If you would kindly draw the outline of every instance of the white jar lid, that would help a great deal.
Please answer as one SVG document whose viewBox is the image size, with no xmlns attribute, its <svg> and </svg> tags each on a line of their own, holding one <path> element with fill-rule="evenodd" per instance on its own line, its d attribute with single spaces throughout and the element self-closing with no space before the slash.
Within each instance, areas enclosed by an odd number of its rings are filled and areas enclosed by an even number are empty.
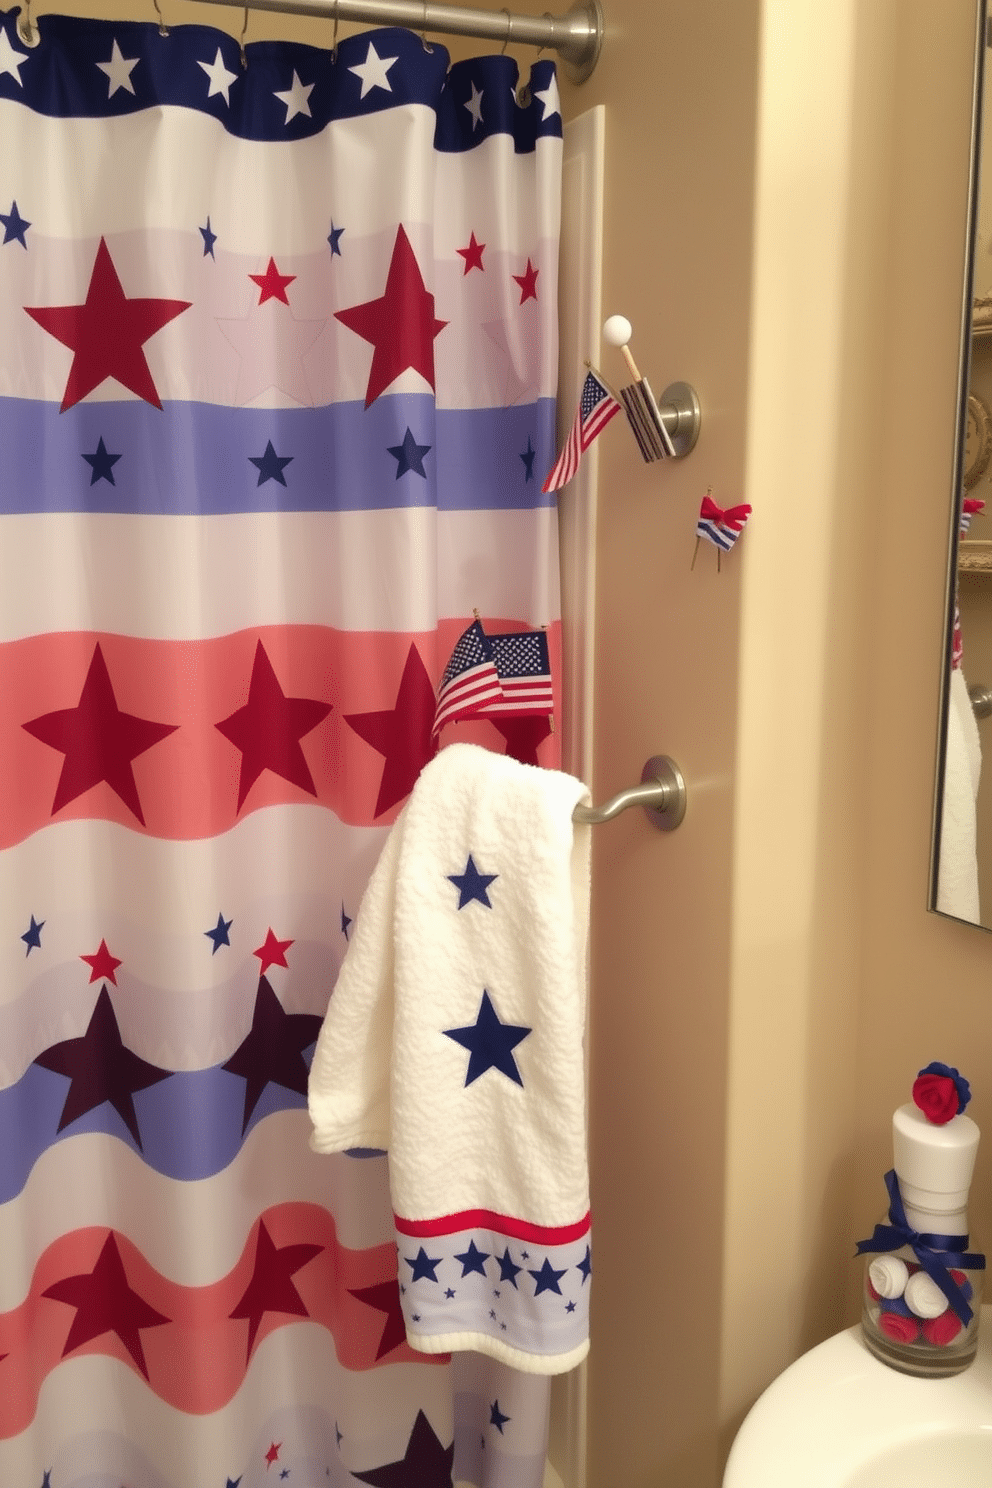
<svg viewBox="0 0 992 1488">
<path fill-rule="evenodd" d="M 893 1116 L 893 1141 L 894 1165 L 904 1201 L 918 1208 L 948 1213 L 966 1209 L 981 1131 L 968 1115 L 961 1114 L 942 1125 L 933 1124 L 915 1104 L 906 1104 L 896 1110 Z"/>
</svg>

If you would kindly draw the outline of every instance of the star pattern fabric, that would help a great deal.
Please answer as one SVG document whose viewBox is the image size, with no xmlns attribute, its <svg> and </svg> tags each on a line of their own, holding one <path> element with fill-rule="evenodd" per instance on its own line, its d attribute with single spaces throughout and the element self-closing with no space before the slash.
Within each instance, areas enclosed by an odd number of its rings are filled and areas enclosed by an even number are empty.
<svg viewBox="0 0 992 1488">
<path fill-rule="evenodd" d="M 540 271 L 532 265 L 530 258 L 528 257 L 524 275 L 512 275 L 513 278 L 520 288 L 520 306 L 530 299 L 537 300 L 537 293 L 536 282 Z"/>
<path fill-rule="evenodd" d="M 99 783 L 106 782 L 141 823 L 145 823 L 131 762 L 172 733 L 179 725 L 154 722 L 119 709 L 101 647 L 97 642 L 77 706 L 44 714 L 21 725 L 29 734 L 65 756 L 51 811 L 52 815 Z"/>
<path fill-rule="evenodd" d="M 332 256 L 342 256 L 340 241 L 341 237 L 345 230 L 343 227 L 335 227 L 333 220 L 331 222 L 331 229 L 327 241 L 331 249 Z"/>
<path fill-rule="evenodd" d="M 309 98 L 316 84 L 303 84 L 294 68 L 291 87 L 287 90 L 274 92 L 274 96 L 286 106 L 286 116 L 284 122 L 287 126 L 297 115 L 304 115 L 311 118 L 311 110 L 309 104 Z"/>
<path fill-rule="evenodd" d="M 41 948 L 41 931 L 44 927 L 45 921 L 37 921 L 31 913 L 29 929 L 19 937 L 26 945 L 26 956 L 29 956 L 32 950 Z"/>
<path fill-rule="evenodd" d="M 303 406 L 313 406 L 313 401 L 304 360 L 324 331 L 327 320 L 298 320 L 276 300 L 272 299 L 254 307 L 247 317 L 238 319 L 218 318 L 216 323 L 222 335 L 235 351 L 239 361 L 234 400 L 240 407 L 246 405 L 271 388 L 276 388 Z"/>
<path fill-rule="evenodd" d="M 463 277 L 473 269 L 484 272 L 482 257 L 487 244 L 479 244 L 473 230 L 470 234 L 469 244 L 463 248 L 457 248 L 456 252 L 464 258 Z"/>
<path fill-rule="evenodd" d="M 238 79 L 238 74 L 227 69 L 220 46 L 218 45 L 213 63 L 198 61 L 197 65 L 203 70 L 209 80 L 208 97 L 219 96 L 223 97 L 225 104 L 230 105 L 230 88 Z"/>
<path fill-rule="evenodd" d="M 59 1133 L 80 1117 L 104 1104 L 110 1104 L 121 1118 L 140 1150 L 142 1143 L 133 1098 L 134 1094 L 169 1078 L 173 1072 L 161 1069 L 136 1055 L 123 1044 L 108 988 L 103 984 L 84 1036 L 62 1041 L 39 1054 L 33 1062 L 43 1068 L 69 1078 L 70 1082 L 58 1126 Z"/>
<path fill-rule="evenodd" d="M 284 967 L 288 966 L 285 953 L 294 943 L 293 939 L 280 940 L 275 935 L 273 931 L 269 926 L 263 945 L 255 949 L 253 953 L 260 960 L 260 974 L 264 974 L 272 964 Z"/>
<path fill-rule="evenodd" d="M 557 1270 L 551 1266 L 550 1260 L 546 1256 L 539 1270 L 529 1270 L 529 1274 L 536 1280 L 535 1297 L 548 1290 L 561 1296 L 561 1290 L 558 1284 L 565 1273 L 565 1269 Z"/>
<path fill-rule="evenodd" d="M 323 1250 L 321 1245 L 304 1243 L 275 1247 L 264 1222 L 260 1219 L 253 1271 L 247 1287 L 229 1316 L 236 1320 L 243 1319 L 249 1322 L 246 1358 L 250 1359 L 259 1327 L 266 1312 L 276 1312 L 301 1317 L 310 1317 L 309 1312 L 291 1278 Z"/>
<path fill-rule="evenodd" d="M 104 439 L 100 436 L 96 451 L 91 454 L 83 453 L 82 457 L 91 467 L 90 486 L 94 485 L 98 480 L 105 480 L 112 485 L 116 485 L 113 469 L 114 465 L 122 458 L 121 454 L 108 452 Z"/>
<path fill-rule="evenodd" d="M 270 257 L 264 274 L 249 274 L 249 278 L 253 280 L 260 290 L 259 305 L 263 304 L 270 299 L 277 299 L 288 306 L 289 302 L 286 290 L 288 285 L 293 282 L 297 276 L 280 274 L 274 259 Z"/>
<path fill-rule="evenodd" d="M 215 726 L 242 753 L 237 806 L 240 810 L 253 784 L 266 769 L 316 798 L 317 790 L 300 743 L 332 710 L 332 705 L 321 700 L 289 696 L 283 692 L 262 642 L 258 639 L 246 703 Z"/>
<path fill-rule="evenodd" d="M 16 50 L 11 43 L 6 29 L 0 26 L 0 75 L 8 74 L 15 79 L 19 86 L 23 87 L 23 80 L 20 75 L 20 68 L 28 58 L 28 54 Z"/>
<path fill-rule="evenodd" d="M 97 952 L 90 954 L 81 954 L 80 959 L 87 963 L 91 968 L 89 980 L 90 984 L 103 980 L 108 980 L 116 987 L 116 969 L 122 965 L 121 959 L 112 955 L 107 946 L 106 940 L 102 938 Z"/>
<path fill-rule="evenodd" d="M 459 891 L 459 911 L 472 902 L 477 902 L 491 910 L 492 905 L 487 892 L 489 885 L 496 881 L 498 875 L 480 873 L 471 854 L 469 854 L 464 874 L 447 875 L 450 882 L 454 884 Z"/>
<path fill-rule="evenodd" d="M 375 1356 L 376 1362 L 406 1341 L 406 1330 L 398 1283 L 395 1279 L 358 1289 L 350 1289 L 350 1296 L 385 1315 L 382 1331 Z"/>
<path fill-rule="evenodd" d="M 433 341 L 448 322 L 437 320 L 434 314 L 434 296 L 427 291 L 415 255 L 401 223 L 397 230 L 384 292 L 379 298 L 336 312 L 335 318 L 375 347 L 364 401 L 366 409 L 408 368 L 418 372 L 434 390 L 435 384 Z"/>
<path fill-rule="evenodd" d="M 525 468 L 525 484 L 534 479 L 534 461 L 536 453 L 533 446 L 530 436 L 528 436 L 528 441 L 527 450 L 520 453 L 519 457 L 523 463 Z"/>
<path fill-rule="evenodd" d="M 411 1267 L 411 1283 L 421 1279 L 428 1279 L 437 1283 L 436 1269 L 443 1257 L 430 1257 L 421 1245 L 415 1257 L 404 1257 L 405 1263 Z"/>
<path fill-rule="evenodd" d="M 443 1030 L 444 1034 L 469 1051 L 470 1057 L 465 1080 L 466 1088 L 490 1069 L 496 1069 L 522 1087 L 523 1080 L 511 1051 L 532 1032 L 531 1028 L 501 1023 L 487 990 L 484 990 L 476 1023 L 465 1027 Z"/>
<path fill-rule="evenodd" d="M 112 1231 L 107 1237 L 93 1271 L 61 1279 L 45 1289 L 42 1295 L 75 1308 L 76 1312 L 63 1349 L 63 1358 L 91 1340 L 109 1332 L 116 1334 L 145 1378 L 149 1376 L 141 1336 L 142 1330 L 163 1325 L 171 1321 L 146 1301 L 129 1284 L 115 1236 Z"/>
<path fill-rule="evenodd" d="M 472 127 L 474 132 L 481 122 L 481 105 L 484 92 L 478 89 L 472 80 L 470 98 L 464 102 L 463 107 L 468 110 L 472 117 L 473 122 Z"/>
<path fill-rule="evenodd" d="M 3 245 L 12 242 L 19 242 L 23 248 L 27 249 L 26 232 L 32 226 L 31 222 L 21 217 L 15 199 L 12 203 L 10 212 L 6 214 L 0 212 L 0 221 L 4 228 Z"/>
<path fill-rule="evenodd" d="M 27 313 L 42 328 L 74 353 L 61 407 L 63 413 L 111 377 L 158 410 L 162 406 L 142 347 L 149 338 L 190 307 L 191 301 L 126 297 L 105 240 L 101 237 L 84 305 L 52 307 L 24 307 Z"/>
<path fill-rule="evenodd" d="M 400 479 L 403 475 L 413 472 L 426 480 L 426 473 L 422 459 L 433 447 L 429 445 L 420 446 L 416 441 L 409 427 L 407 427 L 402 444 L 397 446 L 388 447 L 388 451 L 397 461 L 396 480 Z"/>
<path fill-rule="evenodd" d="M 516 718 L 510 717 L 499 719 L 494 716 L 489 720 L 506 741 L 506 753 L 524 764 L 539 765 L 538 746 L 552 734 L 553 728 L 550 716 L 538 715 L 537 716 Z"/>
<path fill-rule="evenodd" d="M 359 78 L 362 84 L 360 99 L 364 99 L 373 88 L 380 88 L 391 93 L 392 89 L 388 79 L 388 72 L 397 61 L 398 57 L 379 57 L 374 45 L 370 40 L 365 62 L 351 66 L 348 70 Z"/>
<path fill-rule="evenodd" d="M 105 73 L 109 81 L 109 97 L 113 97 L 118 90 L 123 89 L 134 95 L 135 89 L 130 75 L 140 59 L 127 59 L 123 57 L 118 43 L 115 38 L 112 45 L 111 57 L 109 61 L 97 63 L 98 68 Z"/>
<path fill-rule="evenodd" d="M 302 1054 L 317 1038 L 322 1020 L 315 1015 L 286 1013 L 264 974 L 259 979 L 251 1029 L 222 1069 L 245 1079 L 244 1110 L 242 1132 L 246 1132 L 256 1105 L 270 1082 L 304 1096 L 307 1092 L 308 1066 Z"/>
<path fill-rule="evenodd" d="M 498 1399 L 492 1403 L 490 1410 L 490 1424 L 497 1428 L 500 1434 L 504 1434 L 503 1428 L 512 1418 L 500 1410 Z"/>
<path fill-rule="evenodd" d="M 217 240 L 217 234 L 211 230 L 210 217 L 208 215 L 205 227 L 199 227 L 199 231 L 203 239 L 203 257 L 209 256 L 215 259 L 214 246 Z"/>
<path fill-rule="evenodd" d="M 462 1264 L 462 1276 L 464 1277 L 474 1272 L 486 1276 L 485 1261 L 491 1258 L 489 1254 L 480 1250 L 476 1245 L 474 1239 L 470 1239 L 468 1249 L 464 1252 L 456 1253 L 455 1258 Z"/>
<path fill-rule="evenodd" d="M 262 456 L 249 456 L 250 463 L 255 465 L 259 473 L 257 483 L 259 487 L 271 480 L 275 480 L 285 487 L 287 483 L 284 473 L 285 468 L 295 457 L 289 456 L 281 457 L 277 454 L 270 439 Z"/>
<path fill-rule="evenodd" d="M 379 1467 L 353 1472 L 353 1476 L 375 1488 L 451 1488 L 454 1445 L 444 1448 L 423 1411 L 419 1409 L 403 1458 L 395 1462 Z"/>
<path fill-rule="evenodd" d="M 234 919 L 225 920 L 222 913 L 219 913 L 216 926 L 205 931 L 204 935 L 212 940 L 212 950 L 211 955 L 215 955 L 222 946 L 230 946 L 229 932 Z"/>
<path fill-rule="evenodd" d="M 437 751 L 432 732 L 436 702 L 433 685 L 415 645 L 411 643 L 394 708 L 366 713 L 345 715 L 345 722 L 385 759 L 374 815 L 378 817 L 409 794 L 421 770 Z"/>
</svg>

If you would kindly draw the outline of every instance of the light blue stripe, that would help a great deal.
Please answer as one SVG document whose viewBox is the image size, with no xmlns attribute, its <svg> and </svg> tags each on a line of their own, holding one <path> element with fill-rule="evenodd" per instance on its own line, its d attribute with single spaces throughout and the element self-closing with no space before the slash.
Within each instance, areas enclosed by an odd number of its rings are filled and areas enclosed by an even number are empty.
<svg viewBox="0 0 992 1488">
<path fill-rule="evenodd" d="M 430 395 L 407 394 L 383 397 L 366 410 L 360 402 L 339 403 L 316 409 L 235 409 L 210 404 L 170 402 L 161 411 L 138 400 L 80 403 L 61 415 L 53 403 L 0 397 L 0 515 L 75 512 L 126 513 L 144 515 L 210 515 L 280 511 L 352 511 L 425 506 L 449 511 L 526 509 L 553 504 L 554 495 L 541 493 L 544 476 L 554 460 L 554 400 L 546 398 L 510 409 L 437 410 Z M 412 468 L 398 476 L 401 463 L 389 450 L 402 445 L 408 428 L 417 445 L 431 447 L 421 458 L 424 476 Z M 264 457 L 269 442 L 278 458 L 292 457 L 281 470 L 286 485 L 272 477 L 259 484 L 260 471 L 251 459 Z M 96 454 L 101 438 L 108 454 L 121 456 L 108 467 L 114 479 L 92 479 L 95 467 L 83 457 Z M 534 451 L 528 480 L 528 450 Z"/>
</svg>

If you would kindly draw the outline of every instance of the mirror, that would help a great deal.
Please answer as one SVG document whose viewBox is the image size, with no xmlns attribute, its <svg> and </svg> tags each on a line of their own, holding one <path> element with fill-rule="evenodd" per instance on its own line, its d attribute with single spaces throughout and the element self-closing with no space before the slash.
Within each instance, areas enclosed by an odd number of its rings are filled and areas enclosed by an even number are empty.
<svg viewBox="0 0 992 1488">
<path fill-rule="evenodd" d="M 974 83 L 974 115 L 969 237 L 963 319 L 959 436 L 952 479 L 959 494 L 950 542 L 949 591 L 942 712 L 935 797 L 930 907 L 938 912 L 992 929 L 992 87 L 982 87 L 990 40 L 989 21 L 981 13 Z"/>
</svg>

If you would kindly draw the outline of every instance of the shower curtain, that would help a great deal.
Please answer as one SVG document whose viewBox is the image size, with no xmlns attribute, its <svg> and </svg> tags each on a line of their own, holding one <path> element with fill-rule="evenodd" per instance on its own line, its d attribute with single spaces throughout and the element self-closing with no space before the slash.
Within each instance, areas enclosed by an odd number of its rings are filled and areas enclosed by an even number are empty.
<svg viewBox="0 0 992 1488">
<path fill-rule="evenodd" d="M 445 48 L 394 28 L 348 37 L 334 52 L 286 43 L 239 44 L 212 28 L 42 17 L 31 41 L 0 11 L 0 1454 L 4 1488 L 324 1488 L 363 1482 L 389 1488 L 541 1484 L 548 1384 L 472 1355 L 429 1360 L 404 1341 L 384 1155 L 315 1156 L 308 1147 L 307 1066 L 364 887 L 390 825 L 432 751 L 437 686 L 460 635 L 529 632 L 531 643 L 506 650 L 556 677 L 560 649 L 555 512 L 540 487 L 553 458 L 561 124 L 553 63 L 538 58 L 523 89 L 507 56 L 449 64 Z M 440 734 L 555 765 L 556 737 L 546 708 L 446 724 Z"/>
</svg>

